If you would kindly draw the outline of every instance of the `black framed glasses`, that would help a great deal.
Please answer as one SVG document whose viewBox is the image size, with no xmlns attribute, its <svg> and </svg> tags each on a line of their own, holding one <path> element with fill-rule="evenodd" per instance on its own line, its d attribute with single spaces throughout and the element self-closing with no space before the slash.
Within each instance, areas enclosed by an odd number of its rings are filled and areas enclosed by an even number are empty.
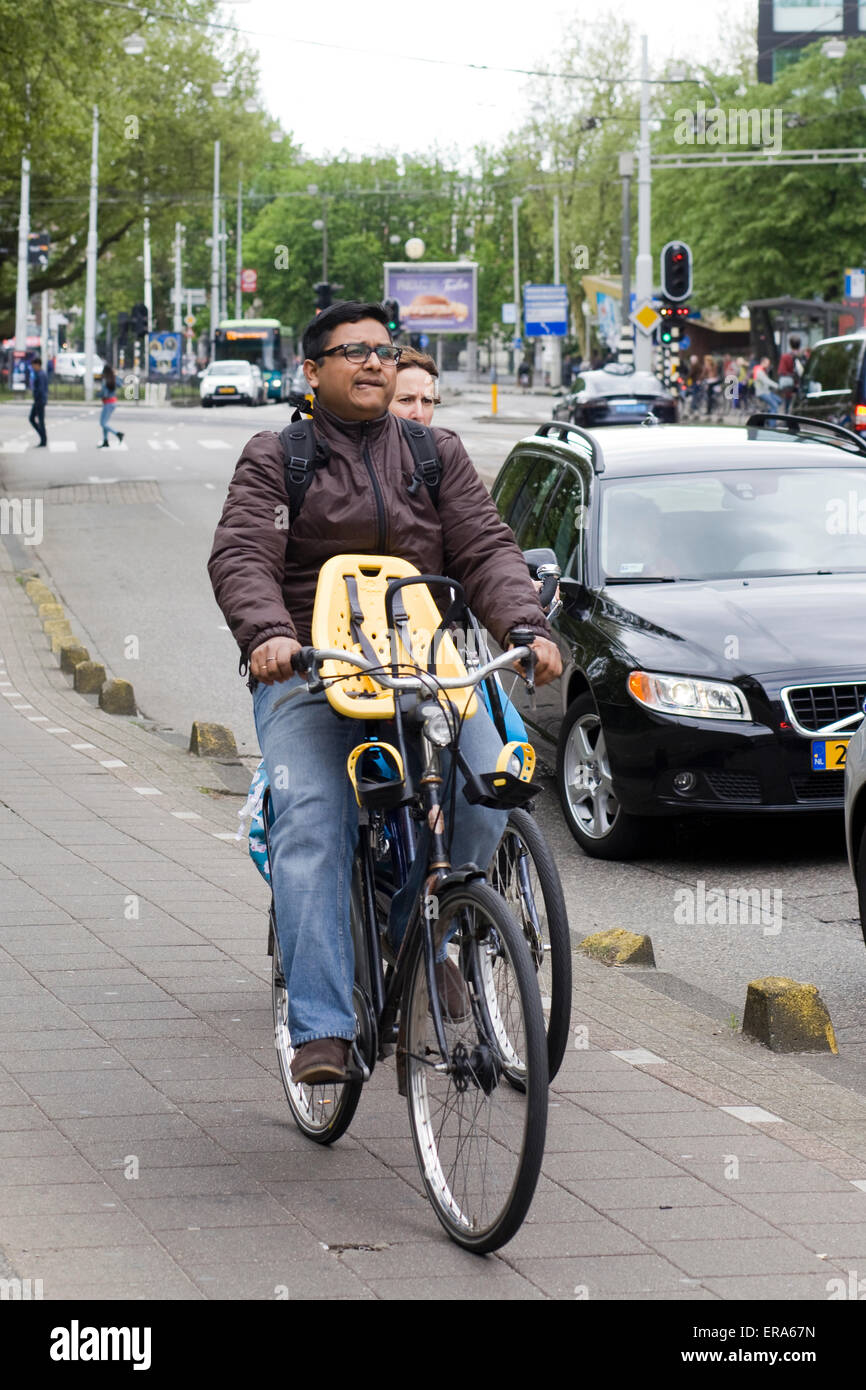
<svg viewBox="0 0 866 1390">
<path fill-rule="evenodd" d="M 347 361 L 354 363 L 366 363 L 371 355 L 375 354 L 381 363 L 395 364 L 400 360 L 401 349 L 392 344 L 379 344 L 373 345 L 362 343 L 346 343 L 323 351 L 319 356 L 319 360 L 326 357 L 342 353 Z"/>
</svg>

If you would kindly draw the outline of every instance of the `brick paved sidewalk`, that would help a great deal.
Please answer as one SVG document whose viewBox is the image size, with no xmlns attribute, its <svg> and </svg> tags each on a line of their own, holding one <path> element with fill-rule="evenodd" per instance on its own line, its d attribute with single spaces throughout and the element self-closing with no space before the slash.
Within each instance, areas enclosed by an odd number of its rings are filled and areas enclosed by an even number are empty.
<svg viewBox="0 0 866 1390">
<path fill-rule="evenodd" d="M 423 1196 L 392 1061 L 378 1067 L 348 1134 L 332 1149 L 313 1148 L 293 1127 L 284 1101 L 273 1052 L 266 946 L 266 891 L 241 846 L 228 842 L 236 803 L 201 795 L 202 767 L 188 755 L 73 693 L 51 657 L 30 605 L 8 572 L 0 573 L 0 1273 L 42 1280 L 44 1298 L 289 1299 L 822 1299 L 866 1262 L 866 1102 L 796 1061 L 769 1053 L 643 984 L 640 973 L 612 970 L 575 956 L 574 1041 L 552 1090 L 546 1162 L 528 1222 L 506 1249 L 482 1261 L 448 1243 Z"/>
</svg>

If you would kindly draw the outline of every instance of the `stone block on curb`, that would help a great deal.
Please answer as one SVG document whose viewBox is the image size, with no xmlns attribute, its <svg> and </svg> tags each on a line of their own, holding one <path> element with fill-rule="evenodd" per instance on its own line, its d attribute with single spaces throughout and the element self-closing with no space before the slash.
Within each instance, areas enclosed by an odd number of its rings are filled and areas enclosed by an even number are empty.
<svg viewBox="0 0 866 1390">
<path fill-rule="evenodd" d="M 34 603 L 43 602 L 56 602 L 56 598 L 41 579 L 31 579 L 24 585 L 25 591 L 28 596 Z"/>
<path fill-rule="evenodd" d="M 56 636 L 72 636 L 71 629 L 69 620 L 65 618 L 50 618 L 44 620 L 42 624 L 43 630 L 49 638 Z"/>
<path fill-rule="evenodd" d="M 751 981 L 748 985 L 742 1028 L 743 1033 L 754 1038 L 772 1050 L 782 1052 L 827 1052 L 838 1055 L 838 1048 L 830 1016 L 816 985 L 797 982 L 787 977 L 766 977 Z"/>
<path fill-rule="evenodd" d="M 133 687 L 130 682 L 120 679 L 113 679 L 106 682 L 101 689 L 99 697 L 99 707 L 109 713 L 120 715 L 134 715 L 136 711 L 136 706 Z"/>
<path fill-rule="evenodd" d="M 76 691 L 80 693 L 90 694 L 100 692 L 106 680 L 106 671 L 104 665 L 91 660 L 81 662 L 75 667 L 73 684 Z"/>
<path fill-rule="evenodd" d="M 195 720 L 192 725 L 189 747 L 189 752 L 201 757 L 237 757 L 237 745 L 232 731 L 227 726 Z"/>
<path fill-rule="evenodd" d="M 55 602 L 39 602 L 37 610 L 38 616 L 40 620 L 55 619 L 62 619 L 66 616 L 62 605 Z"/>
<path fill-rule="evenodd" d="M 90 661 L 90 652 L 74 637 L 62 637 L 60 641 L 59 649 L 61 669 L 66 672 L 73 672 L 76 666 L 82 662 Z"/>
<path fill-rule="evenodd" d="M 655 966 L 655 962 L 652 941 L 648 935 L 640 935 L 621 928 L 613 928 L 585 937 L 580 944 L 581 951 L 606 965 L 630 965 Z"/>
</svg>

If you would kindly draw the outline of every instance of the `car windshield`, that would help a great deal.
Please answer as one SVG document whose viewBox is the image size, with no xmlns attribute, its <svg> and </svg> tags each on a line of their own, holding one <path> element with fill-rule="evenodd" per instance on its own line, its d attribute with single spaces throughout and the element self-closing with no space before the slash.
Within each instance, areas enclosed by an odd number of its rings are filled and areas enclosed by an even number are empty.
<svg viewBox="0 0 866 1390">
<path fill-rule="evenodd" d="M 600 499 L 600 568 L 607 582 L 624 583 L 657 580 L 694 580 L 823 572 L 866 571 L 866 468 L 823 467 L 683 474 L 609 480 L 602 484 Z"/>
<path fill-rule="evenodd" d="M 237 376 L 249 374 L 250 368 L 248 362 L 236 361 L 229 361 L 227 362 L 220 362 L 211 364 L 207 371 L 211 374 L 216 374 L 228 376 Z"/>
</svg>

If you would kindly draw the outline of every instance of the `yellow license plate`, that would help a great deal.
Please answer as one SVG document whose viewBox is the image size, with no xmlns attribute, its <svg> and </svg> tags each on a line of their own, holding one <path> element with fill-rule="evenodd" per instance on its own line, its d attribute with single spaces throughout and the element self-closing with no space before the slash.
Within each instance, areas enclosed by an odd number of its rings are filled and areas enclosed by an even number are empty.
<svg viewBox="0 0 866 1390">
<path fill-rule="evenodd" d="M 813 771 L 824 771 L 843 770 L 845 766 L 846 752 L 849 740 L 845 738 L 813 740 L 811 744 L 811 766 Z"/>
<path fill-rule="evenodd" d="M 220 394 L 236 394 L 236 388 L 232 387 L 227 387 L 225 386 L 217 388 L 217 392 Z"/>
</svg>

